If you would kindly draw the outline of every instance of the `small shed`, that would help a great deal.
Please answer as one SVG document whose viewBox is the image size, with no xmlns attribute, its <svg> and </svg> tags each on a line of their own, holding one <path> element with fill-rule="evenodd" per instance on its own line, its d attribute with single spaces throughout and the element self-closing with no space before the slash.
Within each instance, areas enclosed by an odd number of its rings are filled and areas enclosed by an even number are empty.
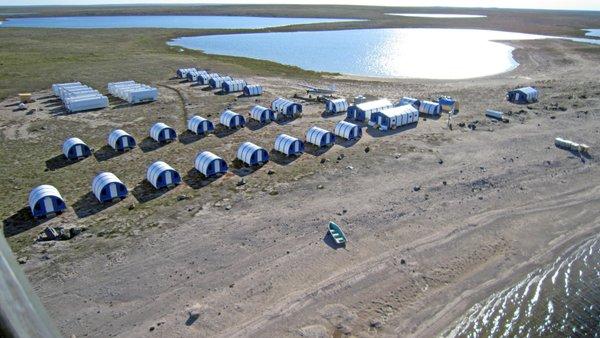
<svg viewBox="0 0 600 338">
<path fill-rule="evenodd" d="M 155 141 L 160 142 L 170 142 L 176 139 L 177 135 L 175 130 L 164 123 L 158 122 L 153 125 L 150 130 L 150 137 L 154 139 Z"/>
<path fill-rule="evenodd" d="M 332 145 L 335 140 L 335 135 L 327 130 L 314 126 L 309 128 L 306 134 L 306 142 L 313 144 L 319 147 L 323 147 Z"/>
<path fill-rule="evenodd" d="M 225 160 L 211 152 L 207 151 L 203 151 L 196 156 L 195 163 L 195 168 L 206 177 L 210 177 L 220 175 L 226 173 L 228 169 L 228 166 Z"/>
<path fill-rule="evenodd" d="M 410 97 L 402 97 L 399 101 L 396 106 L 412 105 L 414 108 L 418 109 L 420 105 L 420 101 L 418 99 Z"/>
<path fill-rule="evenodd" d="M 125 151 L 134 148 L 136 145 L 136 141 L 131 135 L 124 131 L 120 129 L 116 129 L 110 133 L 108 139 L 108 143 L 114 150 L 121 151 Z"/>
<path fill-rule="evenodd" d="M 35 218 L 45 217 L 60 213 L 66 209 L 66 203 L 57 189 L 51 185 L 41 185 L 31 190 L 28 201 L 32 214 Z"/>
<path fill-rule="evenodd" d="M 370 115 L 374 112 L 393 107 L 393 104 L 387 99 L 378 99 L 380 100 L 370 101 L 354 105 L 349 107 L 347 111 L 347 118 L 355 120 L 360 121 L 370 120 Z"/>
<path fill-rule="evenodd" d="M 280 134 L 276 137 L 274 145 L 274 149 L 286 155 L 301 155 L 304 151 L 304 143 L 300 139 L 290 136 L 286 134 Z"/>
<path fill-rule="evenodd" d="M 262 86 L 258 85 L 247 85 L 243 88 L 243 92 L 245 96 L 257 96 L 262 94 L 263 90 Z"/>
<path fill-rule="evenodd" d="M 276 112 L 289 117 L 295 117 L 302 113 L 302 105 L 293 101 L 284 98 L 278 97 L 271 103 L 271 109 Z"/>
<path fill-rule="evenodd" d="M 338 98 L 340 99 L 335 99 L 327 100 L 325 103 L 325 112 L 333 114 L 345 112 L 347 111 L 349 106 L 347 100 L 342 98 Z"/>
<path fill-rule="evenodd" d="M 147 170 L 147 174 L 146 178 L 156 189 L 160 189 L 166 187 L 171 187 L 177 185 L 181 183 L 181 176 L 176 170 L 166 163 L 162 161 L 156 161 L 149 166 Z"/>
<path fill-rule="evenodd" d="M 188 120 L 188 130 L 196 134 L 205 134 L 214 131 L 214 126 L 212 122 L 202 117 L 198 116 L 193 116 L 192 118 Z"/>
<path fill-rule="evenodd" d="M 538 90 L 532 87 L 523 87 L 512 90 L 507 93 L 507 100 L 514 103 L 525 104 L 530 103 L 537 102 L 538 98 Z"/>
<path fill-rule="evenodd" d="M 240 128 L 244 127 L 245 123 L 245 120 L 243 116 L 234 112 L 230 110 L 226 110 L 221 113 L 220 118 L 220 123 L 228 128 Z"/>
<path fill-rule="evenodd" d="M 229 81 L 224 81 L 222 85 L 222 91 L 225 93 L 241 92 L 246 85 L 246 81 L 244 80 L 227 80 Z"/>
<path fill-rule="evenodd" d="M 92 191 L 96 198 L 102 203 L 111 201 L 115 201 L 120 200 L 126 197 L 128 193 L 127 187 L 125 186 L 119 178 L 112 173 L 108 172 L 100 172 L 92 181 Z"/>
<path fill-rule="evenodd" d="M 222 88 L 222 84 L 226 81 L 233 80 L 232 77 L 228 76 L 225 76 L 221 77 L 214 77 L 210 79 L 209 78 L 209 83 L 208 83 L 211 88 L 214 89 Z"/>
<path fill-rule="evenodd" d="M 259 105 L 255 105 L 249 111 L 251 118 L 261 123 L 268 123 L 274 120 L 275 120 L 275 116 L 274 111 L 270 109 Z"/>
<path fill-rule="evenodd" d="M 63 152 L 64 156 L 68 159 L 81 159 L 87 157 L 91 155 L 91 149 L 80 139 L 75 137 L 71 137 L 66 140 L 63 144 Z"/>
<path fill-rule="evenodd" d="M 411 105 L 404 105 L 402 106 L 394 107 L 373 113 L 369 122 L 369 125 L 384 130 L 388 130 L 405 125 L 418 122 L 419 111 Z"/>
<path fill-rule="evenodd" d="M 243 142 L 238 149 L 237 154 L 237 158 L 244 163 L 251 166 L 257 165 L 261 165 L 269 161 L 269 155 L 267 151 L 263 148 L 257 145 L 250 142 Z"/>
<path fill-rule="evenodd" d="M 358 139 L 362 136 L 362 132 L 361 127 L 357 125 L 346 121 L 339 121 L 336 125 L 333 133 L 337 136 L 350 140 Z"/>
<path fill-rule="evenodd" d="M 435 102 L 424 100 L 420 101 L 420 102 L 418 110 L 419 112 L 427 115 L 438 116 L 441 114 L 441 108 L 440 104 Z"/>
</svg>

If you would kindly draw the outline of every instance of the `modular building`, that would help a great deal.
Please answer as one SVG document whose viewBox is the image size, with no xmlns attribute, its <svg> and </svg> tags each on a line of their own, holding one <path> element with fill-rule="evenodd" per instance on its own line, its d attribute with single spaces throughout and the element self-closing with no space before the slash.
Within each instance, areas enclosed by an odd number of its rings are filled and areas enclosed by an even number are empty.
<svg viewBox="0 0 600 338">
<path fill-rule="evenodd" d="M 196 68 L 181 68 L 176 71 L 176 73 L 177 77 L 181 79 L 186 78 L 188 73 L 197 70 Z"/>
<path fill-rule="evenodd" d="M 211 73 L 209 74 L 199 74 L 199 76 L 197 78 L 197 83 L 201 85 L 208 85 L 211 78 L 217 78 L 221 76 L 217 73 Z"/>
<path fill-rule="evenodd" d="M 271 109 L 277 113 L 289 117 L 296 117 L 302 113 L 302 105 L 293 101 L 278 97 L 271 103 Z"/>
<path fill-rule="evenodd" d="M 361 127 L 355 124 L 345 121 L 339 121 L 336 125 L 333 133 L 337 136 L 350 140 L 358 139 L 362 136 L 362 132 Z"/>
<path fill-rule="evenodd" d="M 263 90 L 262 86 L 258 85 L 247 85 L 243 88 L 243 92 L 245 96 L 257 96 L 262 94 Z"/>
<path fill-rule="evenodd" d="M 370 101 L 354 105 L 349 107 L 347 111 L 347 118 L 352 119 L 358 121 L 366 121 L 370 120 L 371 114 L 377 111 L 393 107 L 393 104 L 387 99 L 378 99 L 380 100 Z"/>
<path fill-rule="evenodd" d="M 347 111 L 349 106 L 347 100 L 342 98 L 338 98 L 340 99 L 335 99 L 327 100 L 325 103 L 325 112 L 333 114 L 345 112 Z"/>
<path fill-rule="evenodd" d="M 180 174 L 176 170 L 166 163 L 162 161 L 156 161 L 149 166 L 147 170 L 147 174 L 146 178 L 156 189 L 160 189 L 166 187 L 171 187 L 177 185 L 181 183 L 181 178 Z"/>
<path fill-rule="evenodd" d="M 203 151 L 196 156 L 195 163 L 195 168 L 206 177 L 218 176 L 227 172 L 228 170 L 228 166 L 225 160 L 211 152 L 207 151 Z"/>
<path fill-rule="evenodd" d="M 274 149 L 286 155 L 301 155 L 304 151 L 304 143 L 300 139 L 290 136 L 286 134 L 280 134 L 276 137 L 274 145 Z"/>
<path fill-rule="evenodd" d="M 401 106 L 395 107 L 373 113 L 369 122 L 369 125 L 384 130 L 394 129 L 398 127 L 418 122 L 419 115 L 419 111 L 411 105 L 405 105 Z"/>
<path fill-rule="evenodd" d="M 122 182 L 119 178 L 112 173 L 108 172 L 102 172 L 93 179 L 92 184 L 92 191 L 95 196 L 101 203 L 120 200 L 127 196 L 128 192 L 127 188 Z"/>
<path fill-rule="evenodd" d="M 149 133 L 151 138 L 158 142 L 170 142 L 176 139 L 177 135 L 175 130 L 164 123 L 160 122 L 154 124 L 151 128 Z"/>
<path fill-rule="evenodd" d="M 107 87 L 110 94 L 132 104 L 155 101 L 158 97 L 158 89 L 153 87 L 148 86 L 144 84 L 137 83 L 131 80 L 129 81 L 117 82 L 109 83 Z"/>
<path fill-rule="evenodd" d="M 232 129 L 245 127 L 244 126 L 245 124 L 245 120 L 243 116 L 234 112 L 230 110 L 226 110 L 221 113 L 220 118 L 220 124 Z"/>
<path fill-rule="evenodd" d="M 208 75 L 208 72 L 204 70 L 197 70 L 189 72 L 188 72 L 186 77 L 188 81 L 192 82 L 196 82 L 198 81 L 198 77 L 204 74 Z"/>
<path fill-rule="evenodd" d="M 441 114 L 441 108 L 439 103 L 434 102 L 430 101 L 422 100 L 421 102 L 420 100 L 419 109 L 418 107 L 419 112 L 427 115 L 438 116 Z"/>
<path fill-rule="evenodd" d="M 212 122 L 202 117 L 198 116 L 193 116 L 188 122 L 187 127 L 188 125 L 188 130 L 196 134 L 205 134 L 214 131 L 214 126 Z"/>
<path fill-rule="evenodd" d="M 134 138 L 129 134 L 123 130 L 119 129 L 116 129 L 109 134 L 108 140 L 108 144 L 115 150 L 119 151 L 123 151 L 131 149 L 136 146 L 136 142 Z"/>
<path fill-rule="evenodd" d="M 63 144 L 63 152 L 64 156 L 68 159 L 81 159 L 87 157 L 91 155 L 91 149 L 80 139 L 75 137 L 71 137 L 66 140 Z"/>
<path fill-rule="evenodd" d="M 318 147 L 322 147 L 329 146 L 333 144 L 335 140 L 335 135 L 327 130 L 314 126 L 309 128 L 306 134 L 306 142 L 310 143 Z"/>
<path fill-rule="evenodd" d="M 532 87 L 523 87 L 516 89 L 512 90 L 507 93 L 507 100 L 514 103 L 525 104 L 530 103 L 537 102 L 538 98 L 538 90 Z"/>
<path fill-rule="evenodd" d="M 261 165 L 269 161 L 269 155 L 267 151 L 263 148 L 257 145 L 250 142 L 243 142 L 238 149 L 237 154 L 237 158 L 244 163 L 251 166 L 257 165 Z"/>
<path fill-rule="evenodd" d="M 41 185 L 31 190 L 28 201 L 32 214 L 35 218 L 47 217 L 55 214 L 60 213 L 66 209 L 66 204 L 60 193 L 54 186 L 48 185 Z"/>
<path fill-rule="evenodd" d="M 221 77 L 216 77 L 210 78 L 208 83 L 211 88 L 213 89 L 217 89 L 222 88 L 222 84 L 227 81 L 234 80 L 229 76 L 225 76 Z"/>
<path fill-rule="evenodd" d="M 251 118 L 261 123 L 268 123 L 274 120 L 275 120 L 275 116 L 274 111 L 270 109 L 259 105 L 255 105 L 249 111 Z"/>
<path fill-rule="evenodd" d="M 222 85 L 222 91 L 225 93 L 241 92 L 246 85 L 246 81 L 244 80 L 227 80 L 229 81 L 224 81 Z"/>
<path fill-rule="evenodd" d="M 418 109 L 420 105 L 420 101 L 418 99 L 410 97 L 402 97 L 396 105 L 397 106 L 411 105 L 417 109 Z"/>
</svg>

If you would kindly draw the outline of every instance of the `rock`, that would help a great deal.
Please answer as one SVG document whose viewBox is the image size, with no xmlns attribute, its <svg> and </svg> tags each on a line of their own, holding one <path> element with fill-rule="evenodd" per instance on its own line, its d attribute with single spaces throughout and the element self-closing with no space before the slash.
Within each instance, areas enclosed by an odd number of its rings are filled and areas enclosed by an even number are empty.
<svg viewBox="0 0 600 338">
<path fill-rule="evenodd" d="M 401 156 L 401 154 L 397 153 L 399 154 L 396 154 L 394 155 L 395 159 L 399 159 Z"/>
<path fill-rule="evenodd" d="M 401 259 L 400 262 L 401 265 L 405 265 L 406 263 L 405 259 Z"/>
<path fill-rule="evenodd" d="M 442 183 L 444 186 L 448 184 L 446 183 L 448 182 L 444 181 Z"/>
<path fill-rule="evenodd" d="M 23 257 L 19 257 L 17 260 L 18 263 L 20 264 L 24 264 L 28 261 L 28 257 L 24 256 Z"/>
<path fill-rule="evenodd" d="M 233 283 L 229 285 L 229 288 L 233 288 L 235 284 Z"/>
<path fill-rule="evenodd" d="M 329 161 L 327 158 L 322 158 L 320 161 L 321 164 L 323 164 Z"/>
<path fill-rule="evenodd" d="M 244 179 L 246 178 L 242 178 L 237 182 L 237 186 L 242 186 L 246 184 L 248 182 Z"/>
<path fill-rule="evenodd" d="M 365 146 L 364 152 L 367 153 L 370 151 L 370 147 L 368 145 L 366 148 Z"/>
<path fill-rule="evenodd" d="M 231 210 L 232 206 L 230 205 L 226 205 L 225 208 L 225 210 Z"/>
<path fill-rule="evenodd" d="M 339 161 L 345 158 L 345 156 L 342 152 L 342 154 L 338 155 L 337 160 Z"/>
<path fill-rule="evenodd" d="M 415 191 L 419 191 L 421 190 L 421 186 L 419 185 L 417 185 L 413 187 L 413 191 L 417 192 Z"/>
<path fill-rule="evenodd" d="M 267 171 L 268 176 L 269 175 L 272 175 L 276 172 L 270 169 Z"/>
<path fill-rule="evenodd" d="M 322 189 L 325 187 L 323 185 L 319 184 L 317 187 L 317 189 Z"/>
<path fill-rule="evenodd" d="M 438 165 L 439 163 L 440 165 L 444 163 L 445 162 L 441 159 L 439 159 L 438 161 Z"/>
<path fill-rule="evenodd" d="M 150 332 L 154 331 L 155 329 L 154 325 L 153 327 L 152 325 L 149 329 Z"/>
<path fill-rule="evenodd" d="M 135 204 L 133 203 L 128 206 L 128 210 L 134 210 L 135 208 Z"/>
<path fill-rule="evenodd" d="M 550 119 L 556 119 L 556 116 L 550 116 Z"/>
<path fill-rule="evenodd" d="M 65 231 L 65 230 L 61 228 L 59 232 L 60 234 L 58 239 L 61 240 L 68 240 L 72 238 L 70 231 Z"/>
<path fill-rule="evenodd" d="M 182 194 L 184 195 L 180 195 L 177 197 L 177 201 L 188 200 L 190 197 L 188 195 Z"/>
<path fill-rule="evenodd" d="M 270 191 L 269 194 L 269 195 L 274 196 L 279 194 L 280 193 L 276 190 L 272 190 L 274 191 Z"/>
<path fill-rule="evenodd" d="M 374 319 L 370 320 L 369 325 L 372 328 L 378 329 L 382 328 L 383 324 L 378 320 L 372 320 Z"/>
<path fill-rule="evenodd" d="M 463 122 L 459 122 L 457 125 L 460 127 L 465 127 L 465 123 Z"/>
<path fill-rule="evenodd" d="M 473 123 L 469 123 L 467 126 L 469 129 L 474 130 L 476 129 L 476 125 Z"/>
<path fill-rule="evenodd" d="M 350 170 L 354 170 L 353 166 L 347 166 L 346 169 Z"/>
<path fill-rule="evenodd" d="M 347 209 L 343 209 L 342 212 L 343 214 L 347 213 Z"/>
</svg>

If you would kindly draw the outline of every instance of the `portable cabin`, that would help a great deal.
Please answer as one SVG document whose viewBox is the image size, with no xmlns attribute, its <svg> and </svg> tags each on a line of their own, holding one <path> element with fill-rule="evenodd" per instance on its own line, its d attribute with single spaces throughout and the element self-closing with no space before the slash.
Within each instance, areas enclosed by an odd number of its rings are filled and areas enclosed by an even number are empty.
<svg viewBox="0 0 600 338">
<path fill-rule="evenodd" d="M 228 170 L 228 166 L 225 160 L 211 152 L 207 151 L 203 151 L 196 156 L 195 163 L 195 168 L 206 177 L 218 176 L 227 172 Z"/>
<path fill-rule="evenodd" d="M 63 145 L 63 152 L 64 156 L 68 159 L 81 159 L 87 157 L 91 155 L 91 150 L 81 139 L 74 137 L 66 139 Z"/>
<path fill-rule="evenodd" d="M 335 140 L 335 136 L 333 133 L 318 127 L 314 126 L 309 128 L 306 134 L 306 142 L 313 144 L 319 147 L 323 147 L 332 145 Z"/>
<path fill-rule="evenodd" d="M 274 146 L 274 150 L 278 151 L 286 155 L 301 155 L 304 151 L 304 143 L 300 139 L 290 136 L 286 134 L 280 134 L 276 136 Z"/>
<path fill-rule="evenodd" d="M 257 96 L 262 94 L 263 90 L 262 86 L 258 85 L 247 85 L 243 88 L 243 92 L 245 96 Z"/>
<path fill-rule="evenodd" d="M 269 155 L 267 151 L 263 148 L 257 145 L 250 142 L 243 142 L 238 149 L 237 154 L 237 158 L 246 164 L 252 166 L 257 165 L 261 165 L 269 161 Z"/>
<path fill-rule="evenodd" d="M 232 129 L 236 128 L 240 128 L 244 127 L 245 123 L 245 120 L 243 116 L 234 112 L 230 110 L 226 110 L 221 113 L 220 118 L 220 124 Z"/>
<path fill-rule="evenodd" d="M 222 91 L 225 93 L 241 92 L 246 85 L 246 81 L 244 80 L 227 80 L 229 81 L 224 81 L 222 85 Z"/>
<path fill-rule="evenodd" d="M 275 120 L 275 116 L 274 111 L 270 109 L 259 105 L 255 105 L 249 111 L 251 118 L 261 123 L 268 123 L 274 120 Z"/>
<path fill-rule="evenodd" d="M 53 94 L 56 96 L 60 96 L 60 89 L 64 87 L 71 86 L 78 86 L 83 85 L 79 82 L 71 82 L 69 83 L 61 83 L 53 84 L 52 87 Z"/>
<path fill-rule="evenodd" d="M 176 71 L 177 77 L 181 79 L 186 78 L 188 73 L 192 71 L 196 71 L 196 68 L 181 68 Z"/>
<path fill-rule="evenodd" d="M 398 106 L 411 105 L 417 109 L 418 109 L 420 105 L 420 101 L 418 99 L 410 97 L 402 97 L 399 101 L 396 106 Z"/>
<path fill-rule="evenodd" d="M 197 83 L 201 85 L 207 85 L 209 84 L 209 80 L 212 78 L 220 77 L 221 76 L 217 73 L 211 73 L 209 74 L 199 74 L 199 76 L 197 78 Z"/>
<path fill-rule="evenodd" d="M 339 121 L 336 125 L 333 133 L 337 136 L 350 140 L 358 139 L 362 136 L 362 132 L 361 127 L 357 125 L 346 121 Z"/>
<path fill-rule="evenodd" d="M 98 93 L 93 95 L 81 96 L 73 96 L 66 98 L 63 101 L 65 108 L 70 112 L 77 112 L 96 109 L 99 109 L 107 107 L 109 103 L 107 97 Z"/>
<path fill-rule="evenodd" d="M 224 76 L 222 77 L 214 77 L 210 79 L 208 83 L 211 88 L 213 89 L 217 89 L 222 88 L 222 84 L 226 81 L 234 80 L 229 76 Z"/>
<path fill-rule="evenodd" d="M 342 98 L 338 98 L 340 99 L 335 99 L 327 100 L 325 103 L 325 112 L 333 114 L 345 112 L 347 111 L 349 106 L 347 100 Z"/>
<path fill-rule="evenodd" d="M 177 135 L 175 130 L 164 123 L 158 122 L 153 125 L 150 130 L 150 137 L 154 139 L 155 141 L 160 142 L 170 142 L 176 139 Z"/>
<path fill-rule="evenodd" d="M 198 116 L 193 116 L 188 122 L 187 127 L 188 125 L 188 130 L 196 134 L 205 134 L 214 131 L 214 126 L 212 122 L 202 117 Z"/>
<path fill-rule="evenodd" d="M 59 192 L 54 186 L 48 185 L 41 185 L 31 190 L 29 197 L 29 204 L 32 214 L 35 218 L 45 217 L 60 213 L 66 209 L 66 204 Z"/>
<path fill-rule="evenodd" d="M 156 189 L 160 189 L 166 187 L 171 187 L 177 185 L 181 183 L 181 176 L 176 170 L 166 163 L 162 161 L 156 161 L 149 166 L 147 170 L 147 174 L 146 178 Z"/>
<path fill-rule="evenodd" d="M 419 111 L 411 105 L 404 105 L 402 106 L 394 107 L 373 113 L 369 122 L 369 125 L 384 130 L 390 130 L 405 125 L 418 122 Z"/>
<path fill-rule="evenodd" d="M 421 102 L 420 100 L 419 109 L 418 107 L 419 112 L 427 115 L 438 116 L 441 114 L 441 108 L 439 103 L 423 100 Z"/>
<path fill-rule="evenodd" d="M 100 172 L 92 181 L 92 191 L 96 198 L 102 203 L 111 201 L 115 201 L 120 200 L 126 197 L 128 193 L 127 187 L 113 173 L 107 172 Z"/>
<path fill-rule="evenodd" d="M 532 87 L 523 87 L 516 89 L 512 90 L 507 93 L 507 100 L 514 103 L 518 103 L 523 104 L 535 102 L 538 100 L 538 90 Z"/>
<path fill-rule="evenodd" d="M 302 105 L 293 101 L 278 97 L 271 103 L 271 108 L 272 110 L 285 116 L 294 117 L 298 116 L 302 111 Z"/>
<path fill-rule="evenodd" d="M 393 104 L 387 99 L 378 99 L 380 100 L 370 101 L 354 105 L 349 107 L 347 111 L 347 118 L 355 120 L 360 121 L 370 120 L 371 114 L 374 112 L 393 107 Z"/>
<path fill-rule="evenodd" d="M 136 145 L 136 141 L 131 135 L 124 131 L 120 129 L 116 129 L 110 133 L 108 139 L 108 143 L 114 150 L 121 151 L 125 151 L 134 148 Z"/>
</svg>

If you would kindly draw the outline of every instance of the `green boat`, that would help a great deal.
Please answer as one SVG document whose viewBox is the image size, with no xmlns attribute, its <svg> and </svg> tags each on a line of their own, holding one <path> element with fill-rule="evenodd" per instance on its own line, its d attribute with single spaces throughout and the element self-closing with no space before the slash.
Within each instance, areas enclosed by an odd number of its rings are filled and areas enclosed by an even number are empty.
<svg viewBox="0 0 600 338">
<path fill-rule="evenodd" d="M 338 245 L 345 245 L 347 240 L 345 235 L 341 229 L 336 223 L 330 221 L 329 226 L 329 232 L 334 240 Z"/>
</svg>

